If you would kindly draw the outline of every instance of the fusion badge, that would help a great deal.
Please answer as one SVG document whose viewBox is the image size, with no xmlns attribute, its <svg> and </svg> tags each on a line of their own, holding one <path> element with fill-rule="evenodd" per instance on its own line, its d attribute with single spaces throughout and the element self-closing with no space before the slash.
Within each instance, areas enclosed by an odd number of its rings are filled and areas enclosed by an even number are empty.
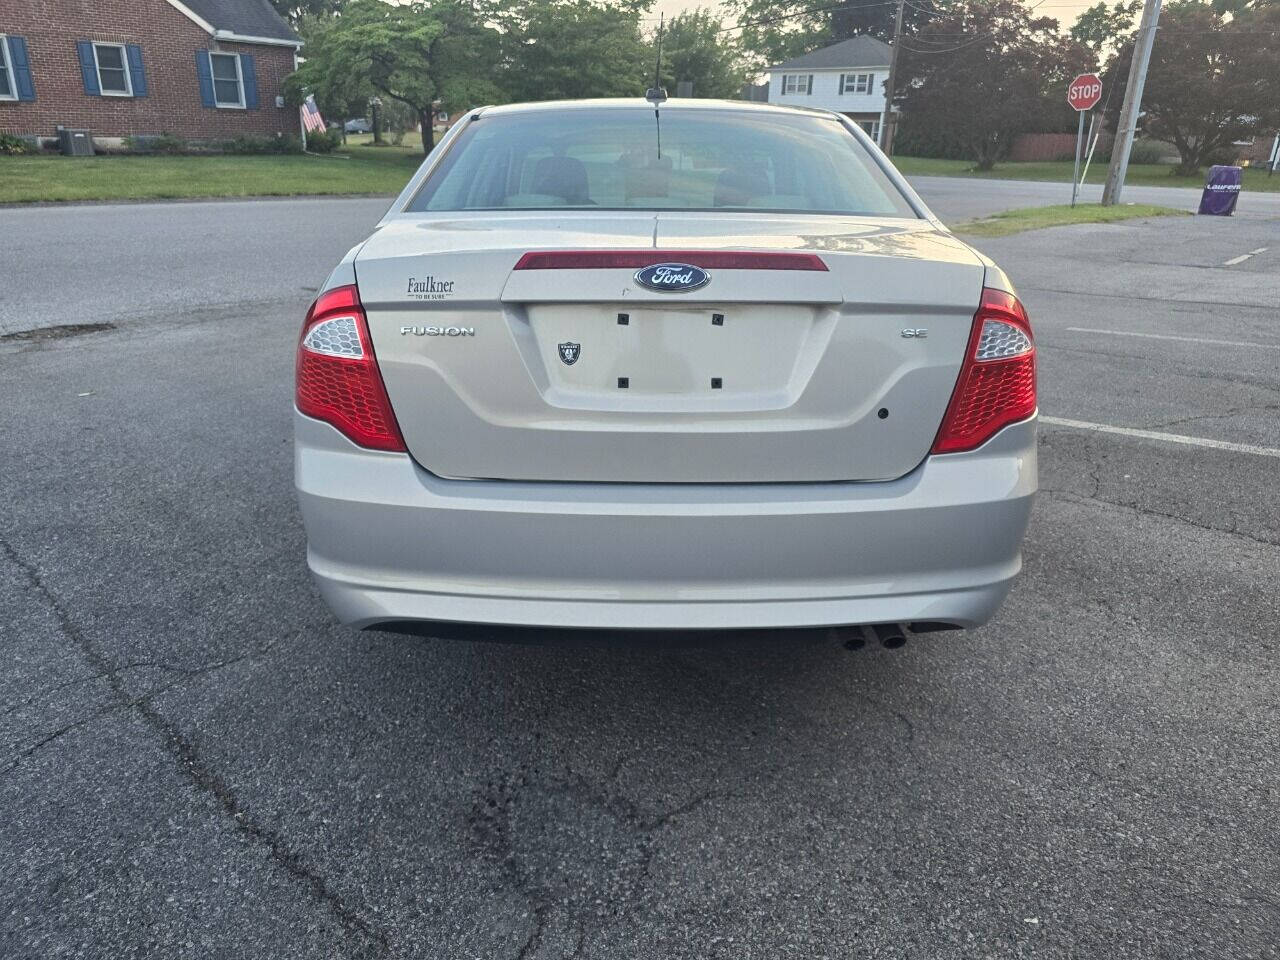
<svg viewBox="0 0 1280 960">
<path fill-rule="evenodd" d="M 409 325 L 400 327 L 400 335 L 405 336 L 411 335 L 435 337 L 439 336 L 456 337 L 472 337 L 476 335 L 474 327 L 442 326 L 430 326 Z"/>
<path fill-rule="evenodd" d="M 655 291 L 680 293 L 689 291 L 702 287 L 710 281 L 710 275 L 699 267 L 683 263 L 659 263 L 638 270 L 633 278 L 638 285 Z"/>
</svg>

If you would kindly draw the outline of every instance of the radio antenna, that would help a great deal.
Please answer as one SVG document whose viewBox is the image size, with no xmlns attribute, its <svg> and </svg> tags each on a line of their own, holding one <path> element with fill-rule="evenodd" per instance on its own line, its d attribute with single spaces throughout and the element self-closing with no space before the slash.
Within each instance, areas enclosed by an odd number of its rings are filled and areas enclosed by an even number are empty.
<svg viewBox="0 0 1280 960">
<path fill-rule="evenodd" d="M 655 123 L 657 142 L 657 157 L 661 160 L 660 104 L 667 99 L 667 94 L 661 83 L 662 44 L 664 28 L 663 16 L 660 12 L 660 19 L 657 37 L 654 85 L 646 91 L 645 98 L 654 104 L 655 112 Z"/>
</svg>

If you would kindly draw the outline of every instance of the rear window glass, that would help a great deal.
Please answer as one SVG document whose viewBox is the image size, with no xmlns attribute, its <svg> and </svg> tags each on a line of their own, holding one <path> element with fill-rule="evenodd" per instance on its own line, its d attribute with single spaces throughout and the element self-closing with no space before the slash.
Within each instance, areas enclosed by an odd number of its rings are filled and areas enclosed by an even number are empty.
<svg viewBox="0 0 1280 960">
<path fill-rule="evenodd" d="M 913 217 L 918 215 L 855 137 L 834 119 L 787 114 L 666 110 L 658 122 L 650 110 L 601 108 L 493 116 L 472 121 L 410 203 L 410 212 L 543 208 L 772 211 Z"/>
</svg>

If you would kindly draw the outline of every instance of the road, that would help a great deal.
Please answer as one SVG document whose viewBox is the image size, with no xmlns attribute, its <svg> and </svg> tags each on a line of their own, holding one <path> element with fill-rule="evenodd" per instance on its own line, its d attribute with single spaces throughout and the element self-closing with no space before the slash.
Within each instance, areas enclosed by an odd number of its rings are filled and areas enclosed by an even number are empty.
<svg viewBox="0 0 1280 960">
<path fill-rule="evenodd" d="M 8 282 L 0 301 L 0 334 L 49 325 L 51 311 L 64 322 L 125 321 L 140 317 L 183 317 L 245 305 L 275 304 L 282 307 L 320 284 L 331 267 L 386 212 L 389 198 L 329 198 L 319 199 L 13 207 L 0 210 L 0 223 L 8 235 L 23 238 L 8 265 Z M 1003 209 L 1069 202 L 1069 184 L 918 176 L 911 181 L 935 212 L 948 223 L 977 218 Z M 1195 210 L 1200 194 L 1183 188 L 1132 187 L 1125 192 L 1126 199 Z M 1240 199 L 1237 220 L 1280 218 L 1280 193 L 1249 193 Z M 1089 186 L 1089 199 L 1101 188 Z"/>
<path fill-rule="evenodd" d="M 293 341 L 312 286 L 380 210 L 380 202 L 339 200 L 0 211 L 0 227 L 22 240 L 0 314 L 12 328 L 100 320 L 116 328 L 64 339 L 0 341 L 0 724 L 0 957 L 816 958 L 820 957 L 1280 958 L 1280 715 L 1280 512 L 1275 505 L 1280 399 L 1276 222 L 1263 219 L 1150 221 L 1043 231 L 981 242 L 1013 275 L 1037 325 L 1042 387 L 1041 484 L 1021 578 L 996 621 L 977 632 L 925 636 L 896 651 L 790 638 L 661 650 L 446 643 L 335 628 L 308 579 L 291 487 L 290 406 Z"/>
</svg>

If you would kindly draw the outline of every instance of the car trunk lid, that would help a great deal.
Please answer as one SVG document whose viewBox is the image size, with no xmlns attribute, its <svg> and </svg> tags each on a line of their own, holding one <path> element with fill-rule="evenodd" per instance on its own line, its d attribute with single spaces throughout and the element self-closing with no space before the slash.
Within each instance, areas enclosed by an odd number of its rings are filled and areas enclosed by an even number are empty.
<svg viewBox="0 0 1280 960">
<path fill-rule="evenodd" d="M 400 218 L 383 226 L 360 251 L 355 268 L 379 364 L 409 450 L 426 469 L 446 477 L 570 481 L 661 482 L 767 482 L 889 479 L 909 472 L 927 455 L 956 380 L 983 281 L 983 266 L 969 248 L 925 222 L 860 218 L 557 211 L 553 214 L 504 213 Z M 636 284 L 636 265 L 666 261 L 712 264 L 706 285 L 678 294 Z M 520 261 L 530 251 L 608 252 L 612 257 L 563 257 L 530 269 Z M 823 269 L 794 269 L 805 258 Z M 735 261 L 725 253 L 765 254 Z"/>
</svg>

